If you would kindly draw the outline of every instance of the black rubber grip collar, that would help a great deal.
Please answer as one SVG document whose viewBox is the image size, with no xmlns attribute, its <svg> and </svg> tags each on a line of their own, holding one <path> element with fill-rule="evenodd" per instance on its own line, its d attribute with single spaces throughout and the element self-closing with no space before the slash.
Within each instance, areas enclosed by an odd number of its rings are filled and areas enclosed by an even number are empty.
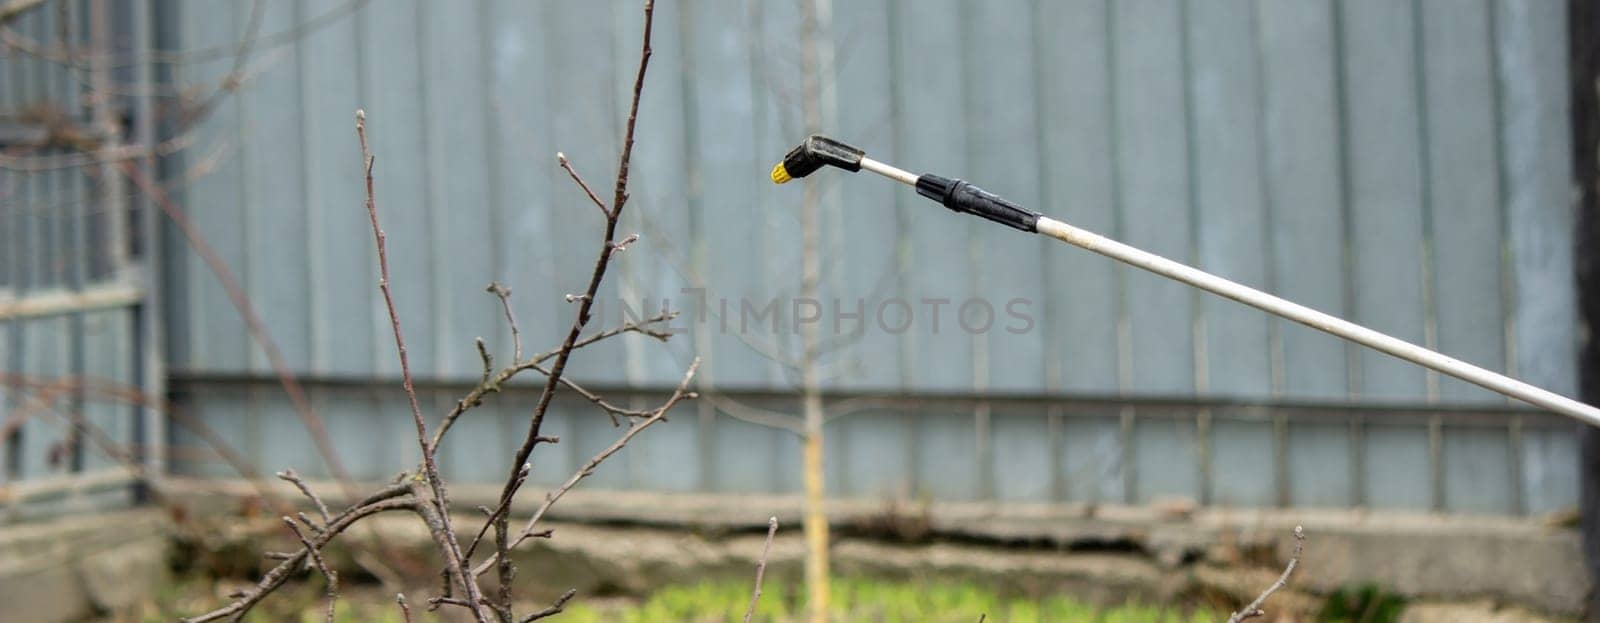
<svg viewBox="0 0 1600 623">
<path fill-rule="evenodd" d="M 1029 210 L 962 180 L 951 179 L 931 174 L 923 174 L 917 180 L 916 189 L 919 194 L 939 202 L 953 211 L 971 214 L 1027 232 L 1037 232 L 1037 222 L 1042 214 Z"/>
</svg>

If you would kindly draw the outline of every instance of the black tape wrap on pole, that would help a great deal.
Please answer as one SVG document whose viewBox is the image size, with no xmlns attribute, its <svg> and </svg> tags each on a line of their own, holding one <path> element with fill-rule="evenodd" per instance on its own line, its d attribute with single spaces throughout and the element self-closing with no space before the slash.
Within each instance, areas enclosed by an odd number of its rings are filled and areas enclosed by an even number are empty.
<svg viewBox="0 0 1600 623">
<path fill-rule="evenodd" d="M 953 211 L 971 214 L 1027 232 L 1036 232 L 1040 213 L 1029 210 L 962 180 L 951 179 L 931 174 L 923 174 L 917 180 L 915 187 L 919 194 L 939 202 Z"/>
</svg>

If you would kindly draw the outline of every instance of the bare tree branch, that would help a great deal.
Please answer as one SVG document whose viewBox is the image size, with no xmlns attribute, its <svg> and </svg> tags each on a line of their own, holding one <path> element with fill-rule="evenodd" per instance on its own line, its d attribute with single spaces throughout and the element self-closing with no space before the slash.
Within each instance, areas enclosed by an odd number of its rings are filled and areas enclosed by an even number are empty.
<svg viewBox="0 0 1600 623">
<path fill-rule="evenodd" d="M 501 303 L 513 339 L 514 351 L 512 363 L 516 364 L 521 363 L 523 354 L 520 330 L 510 299 L 512 291 L 497 282 L 492 282 L 486 287 L 487 291 L 495 295 Z"/>
<path fill-rule="evenodd" d="M 1304 532 L 1302 526 L 1296 526 L 1294 532 L 1295 544 L 1293 552 L 1283 572 L 1277 580 L 1266 589 L 1253 601 L 1240 610 L 1233 613 L 1226 623 L 1239 623 L 1248 619 L 1262 616 L 1266 613 L 1260 608 L 1271 595 L 1285 586 L 1296 568 L 1302 554 L 1304 539 Z"/>
<path fill-rule="evenodd" d="M 436 450 L 445 435 L 459 417 L 468 410 L 479 405 L 488 394 L 500 392 L 505 384 L 521 372 L 536 368 L 543 374 L 549 373 L 538 365 L 554 357 L 561 352 L 559 348 L 535 355 L 521 362 L 503 368 L 497 373 L 471 390 L 457 402 L 435 431 L 431 444 Z M 625 323 L 619 326 L 601 331 L 579 340 L 574 345 L 574 349 L 582 348 L 603 340 L 627 333 L 638 333 L 664 341 L 670 337 L 671 333 L 651 328 L 656 325 L 668 322 L 677 317 L 677 312 L 663 312 L 643 320 Z M 564 384 L 573 389 L 573 384 L 563 378 Z"/>
<path fill-rule="evenodd" d="M 546 383 L 533 411 L 525 439 L 517 451 L 500 498 L 500 504 L 508 506 L 516 490 L 516 475 L 542 437 L 540 431 L 549 407 L 577 342 L 589 321 L 594 302 L 612 257 L 618 221 L 627 200 L 627 184 L 639 104 L 650 59 L 654 0 L 644 0 L 644 18 L 640 58 L 632 93 L 629 115 L 625 125 L 622 150 L 618 164 L 614 197 L 611 208 L 607 211 L 602 244 L 585 293 L 581 298 L 577 314 L 550 369 Z M 507 516 L 502 514 L 495 519 L 497 569 L 501 595 L 501 607 L 510 609 L 509 587 L 513 577 L 508 552 L 514 545 L 508 541 Z M 625 439 L 640 429 L 640 424 L 654 420 L 646 420 L 632 427 Z"/>
<path fill-rule="evenodd" d="M 443 594 L 427 600 L 430 606 L 453 605 L 469 609 L 478 623 L 532 621 L 559 613 L 576 592 L 570 590 L 550 606 L 519 619 L 512 612 L 511 588 L 514 571 L 508 551 L 527 539 L 550 534 L 533 530 L 537 521 L 564 494 L 647 427 L 664 420 L 676 403 L 696 396 L 688 387 L 700 362 L 691 363 L 676 391 L 654 411 L 621 408 L 564 375 L 574 350 L 630 331 L 663 340 L 672 333 L 661 325 L 677 315 L 669 313 L 584 335 L 611 259 L 640 238 L 637 234 L 619 238 L 615 229 L 628 198 L 627 183 L 641 94 L 651 55 L 653 1 L 645 0 L 641 53 L 610 207 L 606 206 L 563 157 L 562 165 L 606 217 L 605 233 L 585 292 L 568 300 L 578 302 L 577 315 L 559 348 L 527 358 L 524 353 L 520 328 L 506 287 L 491 283 L 486 290 L 499 298 L 513 339 L 511 363 L 496 371 L 486 343 L 476 342 L 485 371 L 478 385 L 459 401 L 430 435 L 411 373 L 402 325 L 393 298 L 385 235 L 377 212 L 373 174 L 375 160 L 365 134 L 364 113 L 357 112 L 357 133 L 364 164 L 365 203 L 379 259 L 380 287 L 393 332 L 404 389 L 422 457 L 418 469 L 340 513 L 333 513 L 322 498 L 291 468 L 278 476 L 297 487 L 316 508 L 321 521 L 291 510 L 283 519 L 302 545 L 299 551 L 274 556 L 280 560 L 256 585 L 239 593 L 233 602 L 189 621 L 237 620 L 308 564 L 328 577 L 328 619 L 334 617 L 338 593 L 338 577 L 322 557 L 322 547 L 357 521 L 378 512 L 403 509 L 415 513 L 427 527 L 445 565 Z M 448 487 L 439 472 L 435 453 L 453 422 L 515 376 L 529 369 L 547 376 L 515 464 L 521 467 L 506 480 L 498 506 L 488 510 L 488 520 L 465 552 L 450 522 Z M 537 444 L 557 442 L 539 432 L 555 393 L 562 387 L 572 390 L 613 417 L 630 419 L 628 431 L 571 477 L 563 487 L 551 492 L 524 530 L 514 534 L 509 531 L 509 508 L 529 474 L 528 456 Z M 332 453 L 324 429 L 235 280 L 171 198 L 133 163 L 156 152 L 125 150 L 86 134 L 87 139 L 69 145 L 87 154 L 83 162 L 7 160 L 3 162 L 21 166 L 114 165 L 170 216 L 219 277 L 306 423 L 331 470 L 348 489 L 348 478 Z M 213 110 L 221 97 L 239 90 L 252 50 L 268 38 L 258 37 L 265 0 L 254 0 L 245 36 L 231 51 L 233 68 L 210 95 L 194 105 L 180 92 L 178 129 L 192 128 Z M 481 570 L 470 567 L 471 555 L 492 527 L 495 531 L 495 552 Z M 498 569 L 499 593 L 491 601 L 476 580 L 490 565 Z M 396 597 L 404 619 L 411 620 L 410 607 L 402 594 Z M 74 66 L 87 57 L 73 50 L 65 56 Z M 187 130 L 182 130 L 171 149 L 187 145 Z M 16 48 L 13 41 L 0 36 L 0 44 Z M 346 6 L 354 8 L 367 0 L 356 0 Z M 13 414 L 12 420 L 25 420 L 26 414 Z"/>
<path fill-rule="evenodd" d="M 323 501 L 304 481 L 292 468 L 277 472 L 277 477 L 293 484 L 311 501 L 312 501 L 319 512 L 325 527 L 331 518 L 327 507 Z"/>
<path fill-rule="evenodd" d="M 396 598 L 397 604 L 401 612 L 403 623 L 412 623 L 411 611 L 408 603 L 403 593 L 397 593 Z"/>
<path fill-rule="evenodd" d="M 311 542 L 290 517 L 285 516 L 281 519 L 302 544 L 304 551 L 308 553 L 315 569 L 322 573 L 325 577 L 327 582 L 327 604 L 326 619 L 327 623 L 333 623 L 338 592 L 338 575 L 328 567 L 322 557 L 319 548 Z"/>
<path fill-rule="evenodd" d="M 667 413 L 682 400 L 697 398 L 698 394 L 688 389 L 701 362 L 697 357 L 691 363 L 673 394 L 663 403 L 655 409 L 650 417 L 634 422 L 626 432 L 611 445 L 594 455 L 559 487 L 546 494 L 546 499 L 528 520 L 515 538 L 510 540 L 508 546 L 471 570 L 474 575 L 481 575 L 504 556 L 504 552 L 516 547 L 528 539 L 542 535 L 536 529 L 536 525 L 556 502 L 579 482 L 593 473 L 600 464 L 627 445 L 636 435 L 657 422 L 665 421 Z M 503 522 L 506 516 L 502 514 L 500 518 Z"/>
<path fill-rule="evenodd" d="M 517 623 L 529 623 L 533 621 L 555 615 L 562 612 L 566 603 L 577 593 L 577 589 L 570 589 L 561 595 L 551 606 L 544 609 L 530 614 L 520 619 Z"/>
<path fill-rule="evenodd" d="M 493 509 L 488 509 L 486 514 L 489 518 L 480 529 L 466 550 L 465 557 L 469 560 L 495 520 L 499 515 L 508 511 L 507 505 L 502 504 Z M 525 483 L 527 477 L 531 471 L 531 464 L 525 464 L 518 477 L 518 487 Z"/>
<path fill-rule="evenodd" d="M 612 218 L 612 210 L 606 206 L 575 169 L 571 165 L 566 156 L 561 152 L 557 152 L 557 157 L 559 165 L 566 171 L 574 182 L 578 184 L 592 202 L 602 213 L 608 219 Z"/>
<path fill-rule="evenodd" d="M 198 616 L 183 619 L 183 623 L 202 623 L 222 619 L 238 620 L 263 599 L 285 583 L 293 573 L 305 565 L 312 550 L 303 547 L 298 551 L 272 568 L 255 586 L 244 591 L 238 599 L 226 606 Z M 359 520 L 371 515 L 392 510 L 411 510 L 415 512 L 425 507 L 414 497 L 405 494 L 409 489 L 404 489 L 390 497 L 366 500 L 334 517 L 323 533 L 306 538 L 313 549 L 319 549 Z"/>
<path fill-rule="evenodd" d="M 603 410 L 611 419 L 613 426 L 620 425 L 619 417 L 628 418 L 649 417 L 653 411 L 628 409 L 612 404 L 600 396 L 586 389 L 574 382 L 569 378 L 564 377 L 560 379 L 562 384 L 578 394 L 586 400 Z M 547 376 L 550 375 L 550 371 L 536 364 L 530 367 L 536 371 Z"/>
<path fill-rule="evenodd" d="M 743 619 L 743 623 L 750 623 L 756 609 L 762 593 L 762 582 L 770 551 L 778 526 L 778 519 L 774 516 L 769 518 L 769 527 L 761 555 L 758 561 L 754 586 L 750 601 Z"/>
<path fill-rule="evenodd" d="M 803 424 L 799 418 L 785 413 L 763 409 L 745 404 L 724 394 L 716 393 L 714 387 L 703 387 L 708 383 L 702 382 L 702 399 L 708 402 L 724 413 L 738 420 L 779 429 L 798 435 L 804 435 Z"/>
<path fill-rule="evenodd" d="M 381 228 L 375 204 L 374 186 L 372 173 L 375 161 L 366 139 L 364 110 L 356 112 L 356 129 L 364 163 L 366 196 L 365 204 L 374 236 L 380 271 L 379 288 L 384 298 L 395 340 L 402 376 L 402 385 L 411 410 L 426 480 L 432 494 L 431 504 L 437 509 L 434 520 L 439 524 L 435 533 L 441 538 L 439 544 L 450 571 L 460 583 L 467 596 L 471 611 L 480 623 L 489 623 L 488 616 L 479 604 L 482 598 L 476 579 L 465 574 L 465 558 L 450 523 L 447 494 L 434 457 L 434 449 L 428 438 L 426 422 L 418 400 L 409 366 L 409 361 L 400 320 L 392 295 L 386 245 L 386 235 Z"/>
</svg>

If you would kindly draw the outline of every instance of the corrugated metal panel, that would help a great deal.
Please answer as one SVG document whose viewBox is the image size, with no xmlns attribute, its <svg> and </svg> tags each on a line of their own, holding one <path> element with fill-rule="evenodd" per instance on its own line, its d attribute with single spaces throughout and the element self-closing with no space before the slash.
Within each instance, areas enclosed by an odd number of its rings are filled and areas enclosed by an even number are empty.
<svg viewBox="0 0 1600 623">
<path fill-rule="evenodd" d="M 1521 0 L 1457 3 L 1199 1 L 919 2 L 880 0 L 837 4 L 821 23 L 823 125 L 900 165 L 955 174 L 1089 228 L 1561 391 L 1572 389 L 1575 335 L 1570 266 L 1564 4 Z M 859 496 L 923 490 L 937 497 L 1141 501 L 1176 495 L 1221 504 L 1353 505 L 1488 512 L 1538 511 L 1572 503 L 1571 441 L 1562 430 L 1385 416 L 1301 420 L 1212 400 L 1504 407 L 1497 396 L 1108 261 L 957 218 L 871 178 L 822 179 L 823 330 L 861 301 L 870 330 L 833 360 L 830 387 L 963 395 L 982 392 L 1179 399 L 1082 413 L 1042 406 L 1002 412 L 994 404 L 865 416 L 834 428 L 841 490 Z M 529 349 L 553 343 L 574 312 L 561 296 L 582 289 L 599 217 L 553 161 L 561 149 L 606 198 L 640 27 L 634 3 L 529 3 L 493 1 L 471 4 L 386 2 L 264 54 L 247 91 L 208 122 L 202 142 L 235 142 L 234 152 L 184 194 L 192 213 L 244 281 L 293 367 L 313 376 L 393 378 L 396 372 L 360 207 L 359 160 L 347 127 L 354 107 L 367 108 L 398 301 L 419 375 L 466 382 L 478 373 L 471 338 L 482 335 L 505 356 L 507 333 L 483 284 L 494 278 L 512 286 Z M 659 306 L 663 296 L 694 317 L 701 299 L 682 288 L 705 287 L 706 321 L 665 349 L 636 336 L 583 353 L 574 374 L 598 383 L 662 388 L 696 350 L 721 387 L 787 390 L 791 379 L 752 345 L 793 349 L 800 192 L 765 185 L 765 168 L 802 133 L 801 16 L 791 4 L 688 0 L 659 5 L 654 64 L 643 107 L 626 232 L 644 235 L 613 274 L 602 319 Z M 794 449 L 785 435 L 721 419 L 677 419 L 673 431 L 600 477 L 603 486 L 760 491 L 794 485 L 780 458 Z M 191 259 L 172 272 L 173 361 L 193 379 L 265 369 L 206 267 Z M 178 13 L 185 47 L 235 41 L 250 22 L 247 6 L 185 3 Z M 318 397 L 334 428 L 385 413 L 383 399 L 356 394 Z M 269 5 L 261 29 L 271 32 L 330 10 L 329 0 Z M 608 426 L 573 412 L 566 453 L 599 446 Z M 776 300 L 782 328 L 739 334 L 745 300 L 755 311 Z M 263 468 L 300 458 L 271 436 L 254 439 Z M 263 418 L 280 398 L 268 388 L 208 404 L 250 399 Z M 492 438 L 518 410 L 503 405 L 500 423 L 476 422 L 461 434 Z M 472 478 L 495 478 L 499 470 L 488 456 L 453 467 Z M 1006 332 L 1010 300 L 1026 298 L 1027 333 Z M 183 84 L 214 80 L 227 65 L 184 66 Z M 685 472 L 653 468 L 678 452 L 703 457 Z M 996 318 L 985 334 L 965 330 L 984 315 L 969 299 L 983 299 Z M 897 335 L 876 324 L 897 325 L 907 311 L 913 328 Z"/>
</svg>

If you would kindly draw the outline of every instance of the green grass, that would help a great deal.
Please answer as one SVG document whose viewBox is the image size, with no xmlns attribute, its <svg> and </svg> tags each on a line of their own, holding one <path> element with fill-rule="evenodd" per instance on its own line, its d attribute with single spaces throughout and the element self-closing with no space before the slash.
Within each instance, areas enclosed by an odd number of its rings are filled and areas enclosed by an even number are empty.
<svg viewBox="0 0 1600 623">
<path fill-rule="evenodd" d="M 991 591 L 965 584 L 892 582 L 845 578 L 834 581 L 833 620 L 843 623 L 974 623 L 981 615 L 996 623 L 1216 623 L 1227 619 L 1214 613 L 1133 604 L 1101 610 L 1067 597 L 1053 597 L 1040 600 L 1004 598 Z M 636 606 L 610 608 L 579 604 L 553 620 L 565 623 L 720 623 L 741 621 L 751 591 L 747 583 L 707 582 L 661 589 Z M 754 619 L 768 623 L 788 623 L 801 620 L 805 595 L 780 585 L 766 587 Z"/>
<path fill-rule="evenodd" d="M 898 582 L 842 577 L 834 582 L 833 622 L 842 623 L 975 623 L 982 614 L 989 623 L 1221 623 L 1227 615 L 1213 612 L 1139 604 L 1100 609 L 1066 596 L 1037 599 L 1009 598 L 978 586 L 949 582 Z M 642 600 L 578 596 L 563 614 L 547 619 L 556 623 L 740 623 L 750 596 L 750 583 L 743 581 L 709 581 L 700 583 L 664 587 Z M 246 620 L 253 622 L 280 621 L 323 622 L 326 610 L 320 581 L 294 583 L 265 601 Z M 171 621 L 181 615 L 191 615 L 219 605 L 221 601 L 197 582 L 180 582 L 168 586 L 134 621 Z M 392 595 L 383 594 L 374 587 L 359 587 L 346 591 L 339 601 L 335 619 L 336 623 L 401 623 Z M 765 623 L 794 623 L 802 620 L 805 598 L 802 590 L 769 579 L 753 620 Z M 412 599 L 417 622 L 436 620 L 424 614 L 420 596 Z M 544 604 L 524 604 L 522 609 L 537 608 Z"/>
</svg>

